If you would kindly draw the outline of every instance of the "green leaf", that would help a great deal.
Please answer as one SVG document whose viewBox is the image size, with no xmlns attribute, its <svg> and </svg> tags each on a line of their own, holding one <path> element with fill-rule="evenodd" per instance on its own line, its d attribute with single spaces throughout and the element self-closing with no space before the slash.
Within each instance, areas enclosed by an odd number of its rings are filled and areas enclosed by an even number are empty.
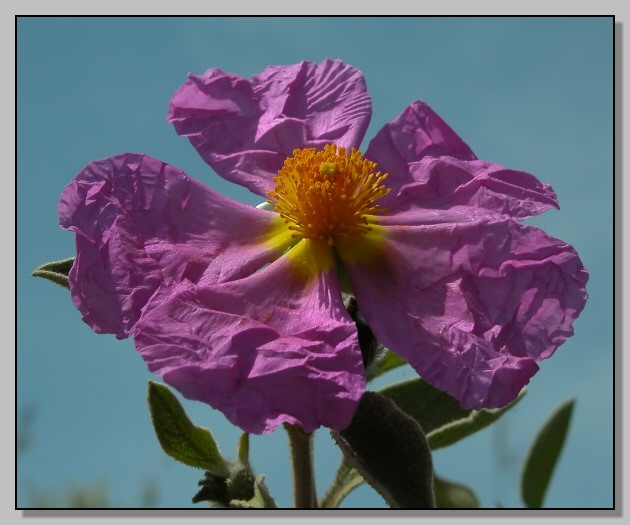
<svg viewBox="0 0 630 525">
<path fill-rule="evenodd" d="M 347 428 L 340 432 L 332 431 L 332 435 L 348 461 L 361 475 L 385 500 L 391 508 L 434 508 L 434 501 L 432 484 L 433 476 L 431 453 L 421 428 L 416 421 L 402 412 L 392 401 L 377 393 L 368 391 L 363 394 L 351 423 Z"/>
<path fill-rule="evenodd" d="M 374 361 L 368 369 L 367 374 L 367 380 L 371 381 L 388 371 L 407 364 L 405 360 L 396 354 L 381 346 L 382 351 L 379 352 L 375 358 Z"/>
<path fill-rule="evenodd" d="M 66 288 L 69 288 L 68 279 L 68 274 L 74 262 L 74 257 L 57 261 L 46 263 L 38 267 L 32 272 L 32 276 L 44 278 L 56 283 Z"/>
<path fill-rule="evenodd" d="M 379 393 L 393 400 L 399 408 L 419 422 L 426 434 L 451 422 L 467 417 L 472 411 L 461 409 L 456 399 L 419 378 L 415 378 L 393 384 L 378 390 Z"/>
<path fill-rule="evenodd" d="M 434 476 L 434 488 L 436 508 L 479 508 L 479 501 L 476 495 L 471 489 L 464 485 L 450 481 Z"/>
<path fill-rule="evenodd" d="M 419 378 L 415 378 L 382 388 L 378 392 L 394 401 L 399 408 L 418 422 L 425 433 L 430 449 L 433 450 L 450 445 L 488 426 L 517 404 L 525 394 L 525 388 L 512 403 L 500 409 L 485 409 L 478 411 L 461 409 L 456 399 Z M 324 497 L 321 506 L 328 508 L 337 507 L 352 490 L 364 482 L 362 476 L 351 467 L 345 457 L 338 469 L 333 483 Z M 397 356 L 391 353 L 393 363 L 397 363 Z"/>
<path fill-rule="evenodd" d="M 479 411 L 461 408 L 457 400 L 448 394 L 432 386 L 421 378 L 415 378 L 382 388 L 378 392 L 394 401 L 399 408 L 419 422 L 427 436 L 429 444 L 432 450 L 450 445 L 484 428 L 494 422 L 519 401 L 526 391 L 524 389 L 514 402 L 500 409 L 483 409 Z"/>
<path fill-rule="evenodd" d="M 264 482 L 264 475 L 258 475 L 254 482 L 254 494 L 252 498 L 247 500 L 239 499 L 232 499 L 230 502 L 230 508 L 255 509 L 260 508 L 277 508 L 277 504 L 270 494 L 269 491 Z"/>
<path fill-rule="evenodd" d="M 541 428 L 533 442 L 525 462 L 521 480 L 521 496 L 527 508 L 541 508 L 547 488 L 564 445 L 574 406 L 576 399 L 570 399 L 561 405 L 549 418 Z"/>
<path fill-rule="evenodd" d="M 523 389 L 519 394 L 516 399 L 509 404 L 499 409 L 483 409 L 478 411 L 472 410 L 466 418 L 454 421 L 439 428 L 428 434 L 428 439 L 431 449 L 434 450 L 454 444 L 462 439 L 483 429 L 496 421 L 519 402 L 525 394 L 527 390 Z"/>
<path fill-rule="evenodd" d="M 228 464 L 222 457 L 212 436 L 208 430 L 196 426 L 190 421 L 181 405 L 175 396 L 166 386 L 149 381 L 148 394 L 148 402 L 153 426 L 161 446 L 166 453 L 175 459 L 187 465 L 204 469 L 218 476 L 225 476 L 228 472 Z"/>
<path fill-rule="evenodd" d="M 337 508 L 342 501 L 352 490 L 365 482 L 362 476 L 350 464 L 344 457 L 339 466 L 332 484 L 322 499 L 319 506 L 321 508 Z"/>
</svg>

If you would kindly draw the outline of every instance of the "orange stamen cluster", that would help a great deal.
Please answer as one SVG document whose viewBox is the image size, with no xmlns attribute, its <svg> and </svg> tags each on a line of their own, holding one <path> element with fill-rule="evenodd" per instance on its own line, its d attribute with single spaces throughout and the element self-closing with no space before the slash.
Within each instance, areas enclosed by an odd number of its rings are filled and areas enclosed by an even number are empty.
<svg viewBox="0 0 630 525">
<path fill-rule="evenodd" d="M 374 172 L 377 164 L 363 158 L 360 152 L 353 148 L 349 153 L 345 148 L 334 145 L 326 145 L 323 150 L 317 152 L 314 148 L 293 150 L 293 157 L 287 158 L 275 179 L 276 187 L 268 193 L 269 200 L 293 233 L 292 238 L 306 238 L 323 240 L 333 247 L 335 240 L 346 241 L 371 230 L 369 224 L 374 221 L 369 217 L 384 212 L 375 201 L 391 191 L 382 183 L 388 177 L 388 173 Z"/>
</svg>

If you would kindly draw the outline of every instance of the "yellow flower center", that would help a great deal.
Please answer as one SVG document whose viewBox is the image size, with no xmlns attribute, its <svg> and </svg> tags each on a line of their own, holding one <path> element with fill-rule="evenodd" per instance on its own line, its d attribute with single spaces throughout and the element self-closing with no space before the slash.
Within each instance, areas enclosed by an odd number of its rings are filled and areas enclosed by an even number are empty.
<svg viewBox="0 0 630 525">
<path fill-rule="evenodd" d="M 274 180 L 277 186 L 268 193 L 269 200 L 291 231 L 293 238 L 306 238 L 326 241 L 329 246 L 333 246 L 336 240 L 348 241 L 366 233 L 371 230 L 370 224 L 375 222 L 373 216 L 384 211 L 375 201 L 391 191 L 383 183 L 389 174 L 375 171 L 377 164 L 363 158 L 361 153 L 353 148 L 349 153 L 345 148 L 327 144 L 322 151 L 317 151 L 313 148 L 293 150 L 293 157 L 287 158 Z"/>
</svg>

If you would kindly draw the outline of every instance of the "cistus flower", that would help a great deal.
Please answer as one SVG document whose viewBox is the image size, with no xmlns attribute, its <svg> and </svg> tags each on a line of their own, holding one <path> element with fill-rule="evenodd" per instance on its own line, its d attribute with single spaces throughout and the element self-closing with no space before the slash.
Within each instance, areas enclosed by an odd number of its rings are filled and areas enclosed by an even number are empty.
<svg viewBox="0 0 630 525">
<path fill-rule="evenodd" d="M 365 374 L 355 323 L 343 305 L 342 290 L 353 294 L 366 322 L 380 343 L 406 359 L 422 378 L 458 399 L 463 408 L 501 407 L 513 400 L 546 359 L 573 333 L 572 323 L 585 305 L 587 273 L 573 247 L 520 220 L 559 205 L 552 189 L 529 174 L 477 159 L 473 152 L 427 104 L 416 100 L 377 133 L 362 156 L 359 149 L 371 115 L 371 102 L 361 72 L 339 60 L 270 67 L 250 80 L 216 69 L 190 77 L 173 95 L 167 118 L 219 175 L 258 194 L 268 205 L 258 208 L 230 201 L 166 163 L 142 155 L 129 153 L 88 164 L 65 189 L 59 207 L 61 226 L 76 232 L 77 256 L 69 276 L 72 299 L 94 331 L 132 337 L 149 368 L 188 398 L 208 403 L 245 431 L 264 434 L 283 422 L 299 424 L 308 433 L 322 425 L 339 430 L 348 425 L 365 387 Z"/>
</svg>

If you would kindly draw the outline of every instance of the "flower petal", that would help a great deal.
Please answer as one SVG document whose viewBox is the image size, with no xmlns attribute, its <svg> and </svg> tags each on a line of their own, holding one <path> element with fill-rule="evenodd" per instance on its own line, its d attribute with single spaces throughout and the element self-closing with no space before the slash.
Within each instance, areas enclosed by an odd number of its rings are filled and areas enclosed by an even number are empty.
<svg viewBox="0 0 630 525">
<path fill-rule="evenodd" d="M 151 370 L 190 399 L 202 401 L 222 411 L 231 422 L 249 433 L 268 433 L 283 422 L 300 424 L 308 433 L 323 425 L 338 430 L 348 425 L 365 387 L 364 371 L 354 323 L 344 308 L 330 252 L 327 269 L 311 275 L 296 271 L 292 260 L 284 256 L 260 271 L 242 280 L 211 286 L 184 286 L 167 301 L 155 308 L 147 307 L 148 312 L 138 324 L 135 340 L 137 348 Z M 313 244 L 303 240 L 294 250 L 302 257 L 314 255 L 313 260 L 325 260 L 321 253 L 312 254 Z"/>
<path fill-rule="evenodd" d="M 230 201 L 191 179 L 180 170 L 150 157 L 136 154 L 124 154 L 88 164 L 64 190 L 58 208 L 61 227 L 77 233 L 77 256 L 69 275 L 72 299 L 86 321 L 97 333 L 115 333 L 120 338 L 128 336 L 148 300 L 158 288 L 186 280 L 197 282 L 203 275 L 216 257 L 223 253 L 239 250 L 240 267 L 221 273 L 224 279 L 238 277 L 254 271 L 279 255 L 283 248 L 262 243 L 270 230 L 274 214 Z"/>
<path fill-rule="evenodd" d="M 378 163 L 380 171 L 390 173 L 386 184 L 393 190 L 378 203 L 392 211 L 402 211 L 415 207 L 444 209 L 457 205 L 479 206 L 520 219 L 539 214 L 553 207 L 558 208 L 557 198 L 551 187 L 528 173 L 511 170 L 494 163 L 478 160 L 470 149 L 441 118 L 424 103 L 417 100 L 407 108 L 393 121 L 385 125 L 372 140 L 366 153 L 366 157 Z"/>
<path fill-rule="evenodd" d="M 526 226 L 479 208 L 459 208 L 442 212 L 438 219 L 433 211 L 410 212 L 403 217 L 383 217 L 379 243 L 370 250 L 368 237 L 357 242 L 365 246 L 339 246 L 338 250 L 346 266 L 360 310 L 379 341 L 406 359 L 424 379 L 458 399 L 464 408 L 500 407 L 510 402 L 538 369 L 537 362 L 550 356 L 573 332 L 572 323 L 583 308 L 586 300 L 585 286 L 588 276 L 573 248 L 538 229 Z M 358 252 L 364 253 L 361 261 L 351 256 Z"/>
<path fill-rule="evenodd" d="M 383 127 L 372 140 L 367 152 L 371 152 L 374 159 L 379 158 L 379 164 L 401 163 L 398 167 L 403 168 L 408 163 L 417 161 L 424 157 L 434 157 L 447 156 L 465 160 L 475 160 L 476 156 L 465 142 L 424 102 L 417 100 L 411 104 L 395 119 Z"/>
<path fill-rule="evenodd" d="M 273 178 L 295 148 L 320 147 L 328 143 L 335 143 L 346 148 L 359 147 L 371 118 L 371 103 L 362 74 L 356 69 L 338 60 L 326 60 L 318 64 L 304 61 L 291 66 L 270 66 L 250 81 L 215 68 L 201 75 L 191 75 L 172 97 L 167 118 L 175 127 L 178 134 L 187 136 L 202 157 L 220 176 L 246 187 L 258 195 L 265 196 L 274 186 Z"/>
</svg>

